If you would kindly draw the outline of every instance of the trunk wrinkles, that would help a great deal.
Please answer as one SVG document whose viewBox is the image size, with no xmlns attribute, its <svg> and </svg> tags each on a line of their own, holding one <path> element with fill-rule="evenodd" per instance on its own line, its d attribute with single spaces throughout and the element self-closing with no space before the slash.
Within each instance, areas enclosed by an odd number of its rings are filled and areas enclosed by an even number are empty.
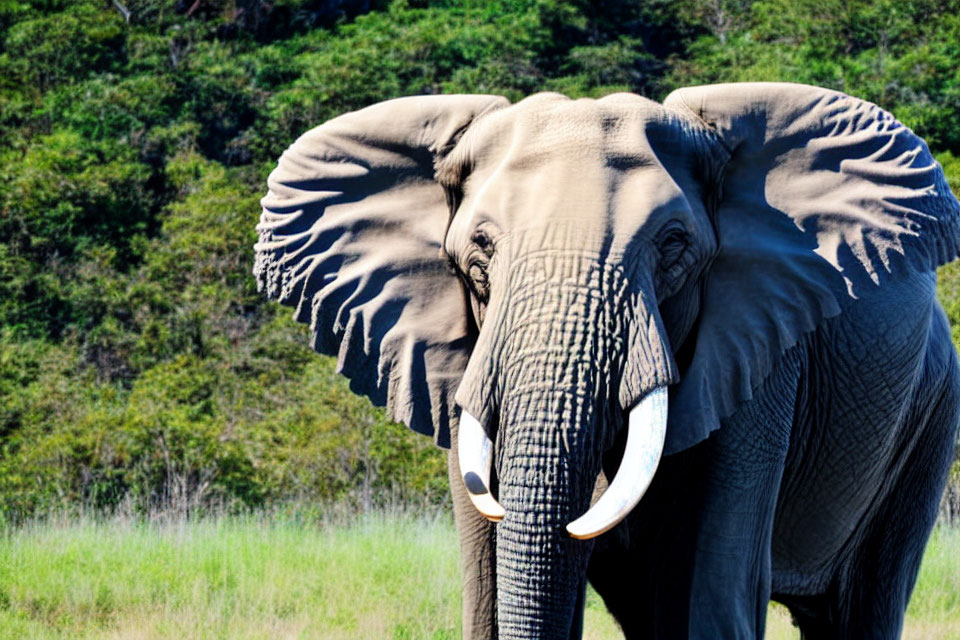
<svg viewBox="0 0 960 640">
<path fill-rule="evenodd" d="M 639 320 L 645 330 L 649 325 L 639 291 L 632 290 L 619 267 L 582 254 L 548 251 L 528 256 L 512 266 L 509 306 L 499 315 L 495 359 L 498 364 L 496 394 L 500 402 L 497 454 L 501 503 L 508 513 L 498 529 L 497 563 L 499 627 L 502 638 L 567 638 L 576 617 L 575 610 L 591 546 L 567 537 L 564 526 L 587 510 L 602 453 L 624 421 L 617 399 L 628 348 Z"/>
<path fill-rule="evenodd" d="M 607 234 L 585 234 L 581 225 L 569 220 L 501 240 L 490 266 L 491 281 L 495 283 L 477 344 L 457 394 L 457 402 L 484 426 L 494 441 L 497 494 L 507 514 L 497 528 L 496 556 L 498 623 L 500 638 L 568 638 L 578 625 L 577 604 L 583 587 L 591 543 L 571 539 L 564 526 L 586 512 L 604 451 L 611 446 L 629 408 L 651 389 L 675 382 L 676 370 L 660 321 L 645 260 L 632 255 L 625 258 L 625 247 L 615 247 Z M 624 272 L 623 264 L 632 265 L 634 271 Z"/>
</svg>

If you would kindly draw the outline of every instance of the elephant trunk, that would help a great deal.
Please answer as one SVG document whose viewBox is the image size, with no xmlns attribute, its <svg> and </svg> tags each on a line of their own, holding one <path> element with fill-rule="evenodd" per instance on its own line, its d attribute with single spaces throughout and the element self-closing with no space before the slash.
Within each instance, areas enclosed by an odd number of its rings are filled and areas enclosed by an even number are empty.
<svg viewBox="0 0 960 640">
<path fill-rule="evenodd" d="M 644 392 L 665 385 L 673 370 L 658 370 L 657 362 L 672 361 L 662 353 L 627 353 L 636 343 L 662 345 L 650 337 L 651 313 L 643 303 L 643 288 L 632 289 L 620 270 L 599 260 L 560 254 L 528 260 L 515 268 L 513 282 L 524 282 L 523 272 L 544 273 L 511 292 L 509 309 L 498 318 L 497 394 L 499 401 L 496 453 L 499 499 L 505 513 L 498 529 L 497 552 L 498 621 L 501 638 L 578 638 L 586 568 L 592 544 L 571 538 L 565 526 L 587 511 L 603 454 L 626 419 L 621 404 L 624 385 Z"/>
<path fill-rule="evenodd" d="M 497 569 L 498 619 L 501 638 L 569 638 L 579 618 L 579 603 L 591 545 L 574 539 L 566 533 L 565 526 L 588 507 L 593 482 L 588 479 L 596 465 L 575 461 L 586 457 L 584 443 L 577 440 L 576 429 L 559 427 L 556 422 L 543 419 L 511 423 L 510 433 L 502 431 L 503 447 L 509 449 L 500 466 L 500 499 L 506 514 L 497 529 Z M 559 406 L 576 406 L 577 398 L 562 392 L 544 395 L 545 400 Z"/>
</svg>

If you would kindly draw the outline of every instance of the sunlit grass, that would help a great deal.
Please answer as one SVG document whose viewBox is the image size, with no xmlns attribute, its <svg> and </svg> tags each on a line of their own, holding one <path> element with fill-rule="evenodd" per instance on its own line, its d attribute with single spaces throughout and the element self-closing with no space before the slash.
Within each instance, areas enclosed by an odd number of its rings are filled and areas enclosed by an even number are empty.
<svg viewBox="0 0 960 640">
<path fill-rule="evenodd" d="M 222 517 L 193 522 L 151 523 L 128 520 L 98 521 L 83 518 L 7 530 L 0 538 L 0 640 L 97 638 L 123 640 L 178 639 L 330 639 L 381 638 L 399 640 L 459 638 L 460 594 L 455 531 L 447 515 L 366 515 L 348 525 L 279 517 Z M 928 551 L 910 610 L 905 638 L 960 638 L 960 531 L 944 530 L 937 532 Z M 584 638 L 598 640 L 622 637 L 596 594 L 589 594 Z M 783 607 L 771 607 L 767 638 L 798 638 Z"/>
<path fill-rule="evenodd" d="M 459 604 L 458 571 L 452 525 L 443 520 L 380 516 L 366 516 L 354 526 L 344 527 L 250 518 L 224 518 L 198 522 L 161 525 L 83 522 L 22 529 L 7 535 L 0 553 L 0 638 L 197 638 L 325 638 L 455 638 L 458 632 Z"/>
<path fill-rule="evenodd" d="M 917 640 L 924 639 L 943 640 L 960 638 L 960 529 L 943 527 L 935 530 L 927 547 L 914 593 L 907 611 L 907 619 L 903 637 Z"/>
</svg>

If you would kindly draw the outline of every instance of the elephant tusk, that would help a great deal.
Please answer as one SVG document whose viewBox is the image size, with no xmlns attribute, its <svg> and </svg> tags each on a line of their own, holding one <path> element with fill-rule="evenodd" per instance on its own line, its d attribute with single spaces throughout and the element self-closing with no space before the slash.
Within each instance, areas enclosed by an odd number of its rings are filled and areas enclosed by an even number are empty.
<svg viewBox="0 0 960 640">
<path fill-rule="evenodd" d="M 505 517 L 505 510 L 492 495 L 489 489 L 489 483 L 492 460 L 493 443 L 476 419 L 464 410 L 460 414 L 458 442 L 458 459 L 461 473 L 470 498 L 476 509 L 490 521 L 499 522 Z"/>
<path fill-rule="evenodd" d="M 600 498 L 584 515 L 567 525 L 567 531 L 573 538 L 585 540 L 598 536 L 612 528 L 625 518 L 641 499 L 653 478 L 663 451 L 667 418 L 667 391 L 665 387 L 659 387 L 648 394 L 629 414 L 627 442 L 619 470 L 607 490 Z"/>
</svg>

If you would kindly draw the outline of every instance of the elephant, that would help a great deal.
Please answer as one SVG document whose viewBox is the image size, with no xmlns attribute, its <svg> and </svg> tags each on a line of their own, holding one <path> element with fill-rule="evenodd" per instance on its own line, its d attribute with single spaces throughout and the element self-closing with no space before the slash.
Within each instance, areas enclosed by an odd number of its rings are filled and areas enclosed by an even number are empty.
<svg viewBox="0 0 960 640">
<path fill-rule="evenodd" d="M 884 109 L 836 91 L 789 83 L 735 83 L 676 89 L 661 103 L 628 93 L 576 100 L 548 92 L 515 102 L 493 95 L 435 95 L 395 98 L 334 118 L 302 135 L 282 154 L 263 199 L 253 273 L 266 296 L 294 308 L 294 319 L 310 325 L 313 349 L 335 356 L 353 391 L 385 407 L 391 417 L 448 449 L 450 483 L 461 554 L 464 638 L 580 638 L 587 581 L 593 585 L 628 638 L 761 638 L 770 599 L 786 604 L 805 638 L 897 638 L 957 441 L 960 376 L 947 318 L 935 298 L 936 268 L 958 257 L 960 206 L 925 143 Z"/>
</svg>

